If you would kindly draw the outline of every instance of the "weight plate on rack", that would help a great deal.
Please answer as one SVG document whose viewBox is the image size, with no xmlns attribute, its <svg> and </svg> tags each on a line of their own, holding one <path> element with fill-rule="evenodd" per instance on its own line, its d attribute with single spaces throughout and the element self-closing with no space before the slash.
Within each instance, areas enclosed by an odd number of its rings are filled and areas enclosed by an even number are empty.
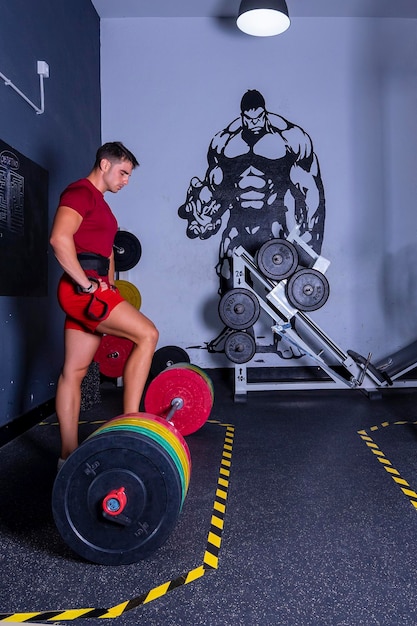
<svg viewBox="0 0 417 626">
<path fill-rule="evenodd" d="M 99 347 L 94 357 L 94 361 L 98 362 L 101 375 L 102 374 L 110 378 L 117 378 L 122 376 L 126 361 L 133 347 L 133 342 L 128 339 L 117 337 L 110 335 L 104 335 L 101 340 Z"/>
<path fill-rule="evenodd" d="M 270 279 L 278 281 L 287 278 L 294 273 L 298 265 L 299 259 L 297 250 L 293 244 L 284 239 L 274 239 L 264 243 L 258 251 L 256 255 L 256 261 L 261 272 Z"/>
<path fill-rule="evenodd" d="M 246 329 L 252 326 L 257 320 L 260 314 L 260 305 L 257 297 L 250 290 L 242 288 L 234 288 L 227 292 L 220 300 L 218 309 L 221 320 L 227 327 L 238 330 Z"/>
<path fill-rule="evenodd" d="M 141 295 L 139 291 L 135 285 L 128 281 L 119 279 L 115 281 L 115 285 L 118 289 L 122 297 L 138 310 L 140 310 L 141 304 Z"/>
<path fill-rule="evenodd" d="M 142 250 L 141 245 L 138 239 L 134 234 L 127 231 L 118 230 L 115 237 L 113 247 L 114 252 L 115 270 L 118 271 L 126 271 L 131 269 L 140 261 Z"/>
<path fill-rule="evenodd" d="M 287 299 L 292 306 L 302 311 L 313 311 L 323 307 L 329 296 L 329 284 L 327 279 L 320 271 L 305 268 L 298 271 L 289 279 L 286 288 Z"/>
<path fill-rule="evenodd" d="M 255 354 L 256 350 L 256 344 L 254 338 L 248 333 L 240 331 L 237 331 L 230 334 L 225 341 L 224 348 L 226 356 L 233 362 L 239 364 L 245 363 L 251 360 Z"/>
</svg>

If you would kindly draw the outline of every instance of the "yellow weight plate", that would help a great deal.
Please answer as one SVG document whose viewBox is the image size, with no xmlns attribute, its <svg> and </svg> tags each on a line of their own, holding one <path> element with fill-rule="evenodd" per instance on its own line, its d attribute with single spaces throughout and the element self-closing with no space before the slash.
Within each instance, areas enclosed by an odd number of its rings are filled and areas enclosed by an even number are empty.
<svg viewBox="0 0 417 626">
<path fill-rule="evenodd" d="M 137 287 L 128 281 L 124 280 L 116 280 L 115 285 L 118 289 L 122 297 L 131 304 L 137 309 L 139 310 L 141 306 L 141 295 Z"/>
</svg>

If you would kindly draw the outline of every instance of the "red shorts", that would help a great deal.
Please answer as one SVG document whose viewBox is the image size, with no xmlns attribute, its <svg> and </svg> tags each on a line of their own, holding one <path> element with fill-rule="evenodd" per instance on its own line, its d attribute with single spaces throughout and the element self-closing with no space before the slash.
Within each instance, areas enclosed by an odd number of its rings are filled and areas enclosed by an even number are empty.
<svg viewBox="0 0 417 626">
<path fill-rule="evenodd" d="M 90 294 L 78 293 L 76 285 L 68 275 L 64 274 L 61 278 L 58 287 L 58 301 L 66 316 L 64 329 L 73 329 L 95 333 L 97 327 L 103 320 L 107 318 L 113 309 L 124 300 L 119 291 L 116 289 L 97 290 L 94 295 Z M 98 317 L 101 319 L 93 319 Z"/>
</svg>

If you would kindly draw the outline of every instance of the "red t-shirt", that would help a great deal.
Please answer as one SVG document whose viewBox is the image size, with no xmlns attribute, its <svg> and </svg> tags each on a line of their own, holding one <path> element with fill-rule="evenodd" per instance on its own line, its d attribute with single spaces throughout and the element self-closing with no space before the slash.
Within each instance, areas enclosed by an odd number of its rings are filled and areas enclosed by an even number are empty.
<svg viewBox="0 0 417 626">
<path fill-rule="evenodd" d="M 67 206 L 78 212 L 82 216 L 83 220 L 78 230 L 74 235 L 74 240 L 77 253 L 86 252 L 90 252 L 107 257 L 111 256 L 115 236 L 118 228 L 117 221 L 103 195 L 88 179 L 84 178 L 69 185 L 62 193 L 60 199 L 60 206 Z"/>
</svg>

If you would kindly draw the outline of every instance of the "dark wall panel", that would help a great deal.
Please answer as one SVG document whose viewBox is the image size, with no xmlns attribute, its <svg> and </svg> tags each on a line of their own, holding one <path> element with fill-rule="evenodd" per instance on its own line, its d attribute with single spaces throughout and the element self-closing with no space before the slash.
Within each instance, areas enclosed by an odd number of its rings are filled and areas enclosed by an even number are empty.
<svg viewBox="0 0 417 626">
<path fill-rule="evenodd" d="M 62 360 L 62 329 L 63 317 L 56 300 L 56 286 L 61 271 L 48 245 L 48 236 L 60 192 L 70 182 L 85 175 L 90 171 L 97 148 L 101 140 L 100 97 L 100 21 L 90 0 L 12 0 L 0 0 L 0 71 L 36 105 L 40 107 L 40 90 L 37 61 L 46 61 L 49 66 L 49 78 L 44 79 L 45 111 L 41 115 L 9 86 L 0 80 L 0 140 L 8 145 L 10 150 L 21 157 L 25 164 L 37 171 L 35 179 L 25 181 L 27 220 L 31 227 L 31 254 L 19 268 L 25 288 L 20 291 L 11 286 L 15 280 L 9 275 L 19 258 L 18 248 L 5 252 L 6 236 L 0 237 L 0 283 L 3 287 L 0 299 L 0 427 L 55 396 L 56 383 Z"/>
</svg>

